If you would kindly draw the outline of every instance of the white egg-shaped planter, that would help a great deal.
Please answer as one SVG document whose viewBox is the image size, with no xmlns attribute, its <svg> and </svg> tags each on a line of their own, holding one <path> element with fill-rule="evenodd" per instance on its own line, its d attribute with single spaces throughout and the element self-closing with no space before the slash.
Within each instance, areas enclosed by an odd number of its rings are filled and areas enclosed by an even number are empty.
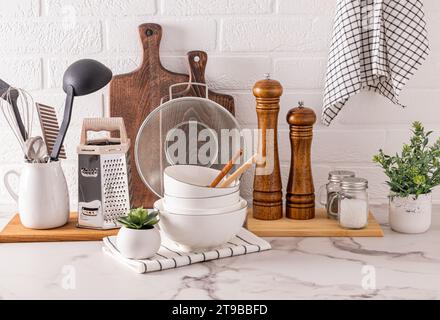
<svg viewBox="0 0 440 320">
<path fill-rule="evenodd" d="M 394 197 L 390 198 L 389 209 L 389 217 L 390 227 L 395 231 L 402 233 L 413 234 L 426 232 L 429 228 L 431 224 L 432 206 L 432 199 L 431 193 L 419 195 L 417 198 L 413 195 L 406 197 Z"/>
<path fill-rule="evenodd" d="M 131 229 L 124 226 L 119 230 L 117 237 L 117 247 L 123 256 L 130 259 L 146 259 L 151 257 L 155 255 L 159 249 L 161 242 L 161 238 L 160 233 L 157 228 L 145 229 Z"/>
</svg>

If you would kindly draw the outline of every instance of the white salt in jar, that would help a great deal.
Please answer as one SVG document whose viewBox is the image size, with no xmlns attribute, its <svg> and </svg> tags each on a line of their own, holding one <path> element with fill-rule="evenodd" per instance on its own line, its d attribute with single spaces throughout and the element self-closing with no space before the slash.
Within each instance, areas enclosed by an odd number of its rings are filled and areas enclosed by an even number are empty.
<svg viewBox="0 0 440 320">
<path fill-rule="evenodd" d="M 338 215 L 339 223 L 341 227 L 351 229 L 361 229 L 366 227 L 368 223 L 368 217 L 369 211 L 367 187 L 368 187 L 368 182 L 366 179 L 353 177 L 347 177 L 342 180 L 341 185 L 341 191 L 335 195 L 333 197 L 330 201 L 330 208 L 333 201 L 338 201 L 338 212 L 332 212 Z"/>
</svg>

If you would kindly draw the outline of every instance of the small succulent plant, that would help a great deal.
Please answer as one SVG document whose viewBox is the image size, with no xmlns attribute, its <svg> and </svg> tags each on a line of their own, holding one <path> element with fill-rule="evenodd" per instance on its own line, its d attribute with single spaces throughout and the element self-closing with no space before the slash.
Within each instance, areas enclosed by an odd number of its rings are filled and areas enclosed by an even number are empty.
<svg viewBox="0 0 440 320">
<path fill-rule="evenodd" d="M 158 218 L 159 212 L 155 211 L 150 212 L 142 207 L 138 207 L 140 208 L 135 208 L 130 210 L 126 216 L 123 216 L 117 219 L 121 224 L 130 229 L 152 229 L 159 221 L 159 216 Z"/>
</svg>

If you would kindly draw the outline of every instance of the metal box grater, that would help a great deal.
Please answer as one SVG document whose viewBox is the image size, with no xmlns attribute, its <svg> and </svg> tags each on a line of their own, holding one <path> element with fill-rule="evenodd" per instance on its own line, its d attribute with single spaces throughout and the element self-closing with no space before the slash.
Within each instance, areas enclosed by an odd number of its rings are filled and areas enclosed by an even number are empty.
<svg viewBox="0 0 440 320">
<path fill-rule="evenodd" d="M 78 185 L 79 189 L 78 214 L 78 227 L 101 229 L 108 229 L 121 227 L 116 218 L 126 214 L 131 207 L 131 179 L 129 157 L 130 141 L 127 137 L 124 123 L 122 118 L 88 118 L 83 121 L 80 144 L 77 149 L 78 155 Z M 108 137 L 99 139 L 89 140 L 87 134 L 91 131 L 105 131 L 110 132 L 119 131 L 119 138 L 112 138 Z"/>
</svg>

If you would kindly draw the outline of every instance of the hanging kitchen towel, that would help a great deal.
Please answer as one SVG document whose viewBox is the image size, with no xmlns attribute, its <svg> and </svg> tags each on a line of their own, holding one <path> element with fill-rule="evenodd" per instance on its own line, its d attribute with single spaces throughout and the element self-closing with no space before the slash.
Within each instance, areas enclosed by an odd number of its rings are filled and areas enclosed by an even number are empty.
<svg viewBox="0 0 440 320">
<path fill-rule="evenodd" d="M 236 236 L 226 244 L 218 248 L 200 252 L 183 252 L 176 244 L 161 233 L 162 239 L 162 244 L 157 254 L 153 257 L 149 259 L 139 260 L 128 259 L 122 256 L 117 248 L 115 236 L 103 238 L 104 246 L 103 251 L 121 263 L 138 273 L 144 273 L 163 270 L 180 267 L 196 263 L 252 253 L 263 251 L 271 249 L 270 244 L 247 230 L 242 228 L 238 235 Z"/>
<path fill-rule="evenodd" d="M 400 92 L 407 81 L 428 54 L 429 50 L 423 10 L 423 6 L 420 0 L 338 0 L 332 40 L 330 49 L 323 102 L 322 121 L 325 125 L 329 125 L 350 97 L 364 89 L 377 92 L 391 100 L 395 104 L 402 106 L 398 100 Z"/>
</svg>

